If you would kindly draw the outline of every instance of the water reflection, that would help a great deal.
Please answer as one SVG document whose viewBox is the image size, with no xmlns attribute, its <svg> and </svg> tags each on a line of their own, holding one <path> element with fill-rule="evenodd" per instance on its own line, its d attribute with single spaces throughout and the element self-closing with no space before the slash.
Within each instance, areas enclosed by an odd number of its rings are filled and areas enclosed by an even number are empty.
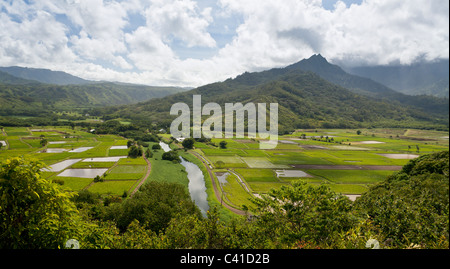
<svg viewBox="0 0 450 269">
<path fill-rule="evenodd" d="M 185 167 L 189 181 L 188 187 L 191 198 L 199 208 L 203 216 L 206 217 L 206 212 L 210 209 L 207 200 L 207 196 L 204 176 L 200 168 L 196 164 L 189 162 L 184 159 L 180 157 L 181 161 L 181 165 Z M 164 151 L 167 152 L 171 150 L 169 146 L 163 142 L 158 143 Z"/>
<path fill-rule="evenodd" d="M 165 152 L 167 152 L 171 150 L 168 144 L 164 143 L 165 142 L 160 142 L 159 144 L 164 151 Z"/>
<path fill-rule="evenodd" d="M 199 208 L 203 216 L 206 217 L 206 213 L 209 209 L 209 205 L 208 205 L 206 189 L 204 177 L 202 172 L 198 166 L 193 163 L 187 161 L 180 157 L 181 159 L 181 164 L 185 167 L 189 181 L 188 188 L 192 199 Z"/>
</svg>

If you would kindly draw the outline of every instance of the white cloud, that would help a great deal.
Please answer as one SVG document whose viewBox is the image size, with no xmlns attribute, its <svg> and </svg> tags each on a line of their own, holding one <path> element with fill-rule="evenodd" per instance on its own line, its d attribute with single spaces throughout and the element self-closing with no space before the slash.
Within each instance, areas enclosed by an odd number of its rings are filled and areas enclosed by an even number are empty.
<svg viewBox="0 0 450 269">
<path fill-rule="evenodd" d="M 70 62 L 75 60 L 75 56 L 67 45 L 68 39 L 66 35 L 66 27 L 55 20 L 52 15 L 44 11 L 39 10 L 30 15 L 25 11 L 26 15 L 22 17 L 20 23 L 5 14 L 0 14 L 0 43 L 0 65 L 18 65 L 53 66 L 65 62 Z"/>
<path fill-rule="evenodd" d="M 160 34 L 164 40 L 166 42 L 170 43 L 171 39 L 178 39 L 184 42 L 189 47 L 198 46 L 209 47 L 213 47 L 216 45 L 215 41 L 206 30 L 212 19 L 209 8 L 199 12 L 196 2 L 189 0 L 178 0 L 172 1 L 154 0 L 152 5 L 145 9 L 144 13 L 147 21 L 147 27 L 149 27 Z"/>
<path fill-rule="evenodd" d="M 449 52 L 448 48 L 449 42 L 448 14 L 449 6 L 448 1 L 430 1 L 412 0 L 408 1 L 368 0 L 361 5 L 354 5 L 349 8 L 339 8 L 329 16 L 331 26 L 326 33 L 325 44 L 326 54 L 335 59 L 350 64 L 389 64 L 393 63 L 408 64 L 421 59 L 431 60 L 437 58 L 448 58 Z"/>
<path fill-rule="evenodd" d="M 0 2 L 0 65 L 18 65 L 58 69 L 89 79 L 112 80 L 159 85 L 198 86 L 232 77 L 244 72 L 284 66 L 308 57 L 319 52 L 332 62 L 349 65 L 362 64 L 384 64 L 397 63 L 408 64 L 418 60 L 430 60 L 449 57 L 449 2 L 441 0 L 365 0 L 359 5 L 349 5 L 339 0 L 331 11 L 322 7 L 322 0 L 285 0 L 281 1 L 259 0 L 219 0 L 215 3 L 201 0 L 130 0 L 126 1 L 110 0 L 68 0 L 64 1 L 42 0 L 28 4 L 23 1 Z M 185 55 L 190 49 L 197 53 L 202 49 L 208 50 L 208 56 L 197 59 Z M 219 31 L 226 31 L 221 37 Z"/>
<path fill-rule="evenodd" d="M 128 56 L 140 70 L 151 70 L 155 68 L 162 70 L 169 67 L 170 64 L 176 57 L 170 47 L 161 40 L 158 34 L 148 27 L 140 27 L 131 33 L 126 35 L 126 41 L 130 48 L 130 52 Z"/>
<path fill-rule="evenodd" d="M 254 1 L 222 0 L 223 6 L 234 12 L 244 13 L 245 21 L 238 29 L 236 39 L 224 50 L 228 53 L 239 55 L 241 60 L 247 58 L 248 66 L 281 66 L 289 62 L 293 62 L 309 56 L 313 53 L 321 53 L 329 59 L 348 64 L 388 64 L 397 62 L 403 64 L 409 64 L 423 57 L 428 60 L 440 57 L 448 59 L 448 1 L 417 1 L 368 0 L 359 5 L 346 6 L 344 2 L 337 2 L 334 11 L 329 11 L 322 8 L 321 1 L 300 1 L 296 0 L 274 1 Z"/>
</svg>

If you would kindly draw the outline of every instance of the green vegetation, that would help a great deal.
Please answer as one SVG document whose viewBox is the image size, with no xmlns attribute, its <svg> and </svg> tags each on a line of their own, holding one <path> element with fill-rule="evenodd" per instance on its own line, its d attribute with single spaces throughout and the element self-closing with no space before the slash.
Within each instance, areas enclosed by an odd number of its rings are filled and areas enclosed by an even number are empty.
<svg viewBox="0 0 450 269">
<path fill-rule="evenodd" d="M 128 157 L 132 158 L 136 158 L 142 156 L 143 152 L 143 151 L 141 147 L 138 147 L 134 145 L 129 148 Z"/>
<path fill-rule="evenodd" d="M 448 248 L 448 159 L 448 100 L 425 96 L 404 96 L 372 81 L 352 76 L 317 55 L 290 67 L 255 73 L 245 73 L 232 79 L 161 98 L 144 101 L 156 97 L 161 97 L 182 89 L 158 89 L 142 86 L 108 83 L 80 85 L 49 85 L 12 77 L 0 72 L 0 142 L 0 190 L 0 248 L 64 248 L 68 238 L 77 239 L 83 249 L 114 248 L 264 249 L 269 248 L 364 248 L 368 239 L 377 239 L 383 248 Z M 274 150 L 260 150 L 260 138 L 187 138 L 181 143 L 167 133 L 172 119 L 167 113 L 175 102 L 184 102 L 191 106 L 193 94 L 202 94 L 202 103 L 215 102 L 222 106 L 226 103 L 279 103 L 279 142 Z M 205 182 L 209 210 L 205 218 L 190 197 L 188 176 L 180 158 L 196 164 L 202 172 Z M 171 151 L 161 151 L 160 140 L 170 145 Z"/>
<path fill-rule="evenodd" d="M 191 138 L 187 138 L 183 140 L 182 145 L 185 149 L 192 149 L 194 147 L 195 139 Z"/>
<path fill-rule="evenodd" d="M 385 237 L 392 240 L 390 244 L 395 246 L 402 245 L 406 247 L 419 247 L 426 242 L 431 248 L 446 244 L 448 249 L 449 205 L 449 151 L 426 155 L 411 161 L 399 172 L 389 177 L 384 181 L 372 187 L 367 194 L 356 201 L 355 207 L 363 213 L 368 214 L 373 224 L 377 226 Z"/>
<path fill-rule="evenodd" d="M 17 158 L 6 161 L 0 168 L 0 191 L 1 221 L 0 231 L 5 240 L 1 241 L 1 248 L 64 248 L 64 242 L 69 238 L 76 238 L 83 249 L 98 248 L 145 248 L 168 249 L 178 248 L 211 249 L 315 248 L 366 248 L 366 242 L 370 239 L 376 239 L 382 248 L 448 248 L 449 190 L 448 166 L 449 152 L 445 151 L 423 156 L 411 161 L 400 171 L 373 186 L 360 198 L 353 203 L 347 197 L 337 194 L 324 185 L 315 187 L 300 181 L 271 191 L 259 198 L 251 198 L 251 205 L 245 208 L 254 218 L 234 218 L 227 222 L 222 222 L 216 206 L 207 213 L 206 219 L 202 217 L 183 186 L 175 183 L 149 182 L 132 198 L 104 198 L 83 190 L 76 195 L 39 176 L 41 167 L 38 163 L 25 161 Z"/>
<path fill-rule="evenodd" d="M 177 152 L 172 150 L 167 152 L 166 152 L 162 154 L 162 160 L 166 160 L 171 161 L 177 163 L 181 162 L 181 161 Z"/>
<path fill-rule="evenodd" d="M 36 162 L 32 162 L 17 158 L 12 158 L 1 164 L 0 173 L 0 232 L 2 240 L 0 240 L 0 248 L 5 249 L 49 248 L 54 249 L 64 247 L 64 242 L 72 236 L 77 234 L 77 219 L 79 219 L 75 205 L 69 199 L 75 195 L 62 190 L 55 184 L 41 178 L 39 170 L 42 166 Z"/>
<path fill-rule="evenodd" d="M 319 55 L 282 69 L 275 69 L 254 73 L 245 73 L 233 79 L 207 85 L 188 91 L 136 104 L 124 106 L 114 111 L 104 109 L 103 114 L 107 114 L 112 118 L 119 118 L 128 119 L 133 123 L 149 126 L 156 123 L 168 129 L 174 117 L 167 114 L 172 105 L 178 102 L 183 102 L 192 107 L 192 95 L 202 95 L 202 103 L 214 102 L 223 107 L 225 103 L 278 103 L 279 111 L 278 115 L 279 135 L 286 134 L 300 128 L 388 128 L 407 128 L 448 130 L 448 99 L 428 96 L 410 96 L 398 93 L 382 85 L 370 80 L 350 75 L 338 67 L 330 64 Z"/>
</svg>

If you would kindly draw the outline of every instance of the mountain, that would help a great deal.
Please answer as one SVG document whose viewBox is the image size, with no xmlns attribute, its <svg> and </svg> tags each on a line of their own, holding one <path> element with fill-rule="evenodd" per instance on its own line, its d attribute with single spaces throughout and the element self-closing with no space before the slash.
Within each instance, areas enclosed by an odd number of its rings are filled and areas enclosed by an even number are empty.
<svg viewBox="0 0 450 269">
<path fill-rule="evenodd" d="M 339 85 L 356 93 L 372 97 L 382 97 L 388 95 L 397 94 L 397 92 L 385 86 L 370 79 L 350 74 L 346 72 L 339 66 L 331 64 L 322 56 L 320 54 L 311 56 L 309 59 L 305 59 L 298 62 L 285 68 L 291 70 L 295 70 L 310 71 L 315 73 L 330 82 Z"/>
<path fill-rule="evenodd" d="M 426 62 L 403 66 L 368 66 L 347 68 L 348 72 L 359 76 L 366 77 L 383 84 L 395 90 L 406 94 L 413 95 L 427 94 L 442 97 L 449 98 L 449 59 L 432 62 Z"/>
<path fill-rule="evenodd" d="M 14 66 L 9 67 L 0 67 L 0 71 L 7 73 L 18 78 L 29 80 L 34 80 L 43 83 L 61 85 L 78 84 L 76 85 L 92 83 L 92 81 L 85 80 L 81 78 L 77 77 L 61 71 L 54 71 L 47 69 L 41 69 L 22 67 Z"/>
<path fill-rule="evenodd" d="M 38 84 L 39 82 L 37 81 L 29 80 L 17 77 L 14 76 L 8 73 L 0 71 L 0 83 L 9 84 L 14 84 L 18 85 L 27 84 Z"/>
<path fill-rule="evenodd" d="M 111 117 L 127 118 L 144 125 L 158 122 L 168 127 L 175 117 L 169 115 L 170 107 L 177 102 L 184 102 L 192 108 L 192 95 L 201 94 L 203 105 L 209 102 L 218 103 L 223 108 L 225 103 L 279 103 L 279 128 L 281 133 L 290 130 L 298 128 L 348 128 L 371 127 L 405 127 L 444 126 L 448 129 L 448 100 L 442 99 L 428 99 L 424 97 L 424 103 L 431 102 L 423 107 L 405 105 L 395 100 L 390 100 L 373 97 L 388 94 L 404 96 L 376 82 L 348 74 L 339 67 L 329 64 L 321 55 L 316 55 L 311 58 L 285 68 L 278 68 L 260 72 L 251 73 L 247 72 L 232 79 L 207 85 L 185 92 L 147 101 L 129 106 L 122 106 L 109 111 Z M 329 81 L 323 77 L 347 85 L 352 91 Z M 310 71 L 314 67 L 318 74 Z M 365 91 L 367 97 L 360 93 Z"/>
<path fill-rule="evenodd" d="M 421 109 L 425 112 L 430 113 L 448 113 L 448 101 L 432 96 L 427 96 L 423 95 L 419 96 L 413 96 L 404 94 L 396 91 L 382 84 L 371 79 L 347 73 L 341 67 L 329 63 L 325 58 L 318 54 L 294 64 L 286 67 L 287 70 L 310 71 L 315 73 L 324 79 L 330 82 L 341 86 L 355 93 L 393 103 L 399 103 L 408 106 Z"/>
<path fill-rule="evenodd" d="M 31 116 L 50 114 L 54 111 L 66 111 L 76 109 L 83 109 L 104 106 L 109 106 L 135 103 L 155 98 L 163 97 L 172 94 L 188 90 L 187 88 L 173 87 L 162 87 L 113 82 L 97 82 L 85 80 L 60 71 L 53 71 L 46 69 L 40 69 L 16 67 L 0 67 L 0 116 L 22 115 Z"/>
<path fill-rule="evenodd" d="M 0 83 L 0 115 L 6 116 L 19 115 L 35 116 L 39 114 L 51 114 L 52 111 L 66 111 L 104 106 L 108 106 L 135 103 L 153 98 L 158 98 L 186 90 L 185 88 L 169 87 L 157 87 L 129 84 L 121 84 L 109 82 L 80 85 L 61 85 L 38 83 L 25 83 L 17 84 L 17 82 L 24 82 L 20 79 L 15 81 L 14 77 L 7 77 L 9 81 L 15 82 L 17 85 L 12 84 Z"/>
</svg>

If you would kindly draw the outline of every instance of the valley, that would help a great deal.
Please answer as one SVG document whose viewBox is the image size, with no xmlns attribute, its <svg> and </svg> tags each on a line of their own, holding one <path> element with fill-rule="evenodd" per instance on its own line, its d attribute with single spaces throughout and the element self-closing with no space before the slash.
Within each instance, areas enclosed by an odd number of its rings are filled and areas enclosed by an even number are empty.
<svg viewBox="0 0 450 269">
<path fill-rule="evenodd" d="M 442 218 L 448 217 L 448 154 L 449 141 L 448 99 L 431 96 L 411 96 L 400 93 L 369 79 L 351 75 L 318 54 L 292 65 L 259 72 L 244 73 L 233 78 L 192 89 L 175 87 L 155 87 L 122 83 L 81 81 L 73 77 L 67 77 L 80 84 L 64 84 L 65 74 L 58 74 L 52 84 L 0 73 L 0 189 L 17 188 L 1 178 L 15 179 L 15 172 L 29 169 L 17 182 L 30 178 L 35 181 L 25 191 L 38 184 L 47 184 L 67 198 L 68 207 L 77 207 L 70 214 L 92 229 L 79 225 L 79 238 L 86 248 L 362 248 L 374 233 L 386 248 L 409 248 L 411 239 L 425 248 L 448 246 L 448 231 L 445 239 L 445 228 L 415 232 L 415 225 L 444 227 Z M 220 108 L 230 104 L 255 104 L 278 104 L 278 141 L 257 135 L 250 138 L 249 114 L 235 109 L 236 117 L 243 117 L 244 137 L 238 136 L 240 128 L 220 129 L 221 138 L 189 137 L 195 131 L 192 122 L 203 123 L 218 119 L 225 123 L 227 116 L 216 112 L 211 116 L 192 107 L 213 104 Z M 172 104 L 181 103 L 186 114 L 186 137 L 174 137 L 170 130 L 176 115 L 170 113 Z M 402 225 L 390 224 L 391 218 L 405 221 Z M 31 193 L 26 200 L 44 195 Z M 52 71 L 41 71 L 51 79 Z M 277 147 L 260 147 L 268 143 Z M 394 246 L 387 242 L 394 237 Z M 102 238 L 115 238 L 107 242 Z"/>
<path fill-rule="evenodd" d="M 209 206 L 225 204 L 243 214 L 242 209 L 251 205 L 249 198 L 258 197 L 282 186 L 287 186 L 296 181 L 301 181 L 313 186 L 325 185 L 335 192 L 347 195 L 352 201 L 364 193 L 373 185 L 383 181 L 387 177 L 398 171 L 410 160 L 422 155 L 447 150 L 449 143 L 448 132 L 407 129 L 321 129 L 297 130 L 291 134 L 280 136 L 277 148 L 269 150 L 259 149 L 259 139 L 212 139 L 206 142 L 195 141 L 193 149 L 184 152 L 182 145 L 168 134 L 158 134 L 160 142 L 143 142 L 145 152 L 147 148 L 152 151 L 152 157 L 128 158 L 127 138 L 116 135 L 99 135 L 90 133 L 77 127 L 48 126 L 39 128 L 23 127 L 3 127 L 0 137 L 3 146 L 0 152 L 0 162 L 12 157 L 20 156 L 41 161 L 48 167 L 41 171 L 42 177 L 53 181 L 72 191 L 86 190 L 106 196 L 125 198 L 136 192 L 138 187 L 149 181 L 180 183 L 187 188 L 189 182 L 186 171 L 181 164 L 163 160 L 161 156 L 167 149 L 151 149 L 155 145 L 165 143 L 202 169 L 206 184 Z M 225 216 L 234 214 L 228 209 L 222 208 Z M 218 146 L 221 141 L 226 141 L 226 149 Z M 40 142 L 45 139 L 48 143 L 44 148 Z"/>
</svg>

